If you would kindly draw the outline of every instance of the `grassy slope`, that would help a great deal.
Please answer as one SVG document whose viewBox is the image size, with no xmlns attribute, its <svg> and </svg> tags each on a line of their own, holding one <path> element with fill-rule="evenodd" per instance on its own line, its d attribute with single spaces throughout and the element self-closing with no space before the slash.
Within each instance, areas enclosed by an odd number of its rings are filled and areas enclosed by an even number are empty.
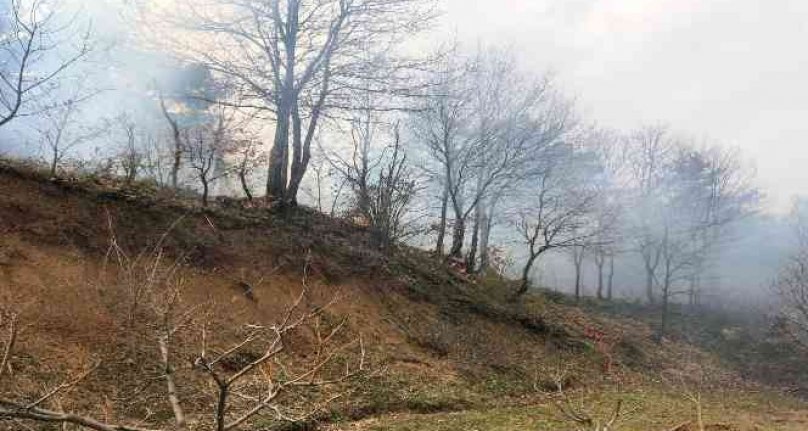
<svg viewBox="0 0 808 431">
<path fill-rule="evenodd" d="M 405 249 L 387 257 L 369 247 L 366 234 L 356 227 L 303 210 L 274 215 L 264 211 L 204 211 L 144 186 L 123 189 L 99 180 L 57 184 L 0 164 L 0 300 L 23 308 L 23 317 L 33 324 L 24 335 L 17 366 L 44 381 L 78 369 L 83 358 L 101 358 L 103 366 L 64 403 L 121 417 L 139 417 L 147 409 L 165 416 L 167 407 L 152 397 L 126 398 L 141 378 L 137 373 L 154 366 L 154 352 L 144 348 L 136 353 L 138 370 L 132 358 L 121 354 L 126 339 L 121 333 L 119 304 L 126 299 L 109 281 L 104 261 L 112 230 L 121 246 L 133 252 L 154 243 L 174 224 L 165 244 L 169 252 L 187 254 L 188 302 L 214 301 L 224 343 L 240 324 L 251 322 L 271 323 L 299 287 L 300 271 L 308 252 L 319 298 L 343 297 L 330 313 L 333 318 L 350 315 L 350 329 L 367 337 L 375 365 L 386 373 L 361 385 L 352 400 L 331 407 L 335 429 L 439 429 L 521 430 L 558 428 L 550 375 L 562 368 L 568 369 L 570 392 L 606 409 L 619 397 L 634 411 L 626 420 L 627 430 L 667 429 L 692 417 L 692 405 L 684 399 L 681 384 L 704 390 L 706 415 L 709 421 L 764 425 L 764 429 L 805 429 L 795 402 L 772 394 L 748 395 L 753 388 L 716 364 L 715 358 L 676 342 L 657 346 L 649 342 L 650 329 L 630 320 L 595 316 L 533 296 L 521 305 L 504 301 L 502 280 L 471 284 L 420 251 Z M 255 285 L 257 303 L 245 299 L 235 284 L 246 279 Z M 114 399 L 128 400 L 126 409 L 101 408 Z M 144 392 L 158 394 L 161 387 L 145 386 Z M 592 337 L 592 331 L 605 334 L 601 343 Z M 20 382 L 21 387 L 37 387 L 38 382 Z M 193 355 L 190 335 L 187 350 L 179 354 Z"/>
</svg>

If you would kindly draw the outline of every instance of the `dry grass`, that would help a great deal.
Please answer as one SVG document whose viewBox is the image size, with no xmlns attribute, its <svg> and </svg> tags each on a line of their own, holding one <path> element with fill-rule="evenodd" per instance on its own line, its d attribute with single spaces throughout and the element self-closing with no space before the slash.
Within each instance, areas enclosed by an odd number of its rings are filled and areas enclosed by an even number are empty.
<svg viewBox="0 0 808 431">
<path fill-rule="evenodd" d="M 105 262 L 112 229 L 121 248 L 132 254 L 158 239 L 181 217 L 164 246 L 170 258 L 185 257 L 180 271 L 185 287 L 182 300 L 189 304 L 207 304 L 215 325 L 223 329 L 213 342 L 224 345 L 238 338 L 244 323 L 273 323 L 300 289 L 302 263 L 310 249 L 314 303 L 339 297 L 323 324 L 333 323 L 350 314 L 349 331 L 365 338 L 372 364 L 384 373 L 359 385 L 350 401 L 336 404 L 323 420 L 352 421 L 375 415 L 374 420 L 343 429 L 465 429 L 498 430 L 541 429 L 558 423 L 551 410 L 553 393 L 549 370 L 561 363 L 574 364 L 569 385 L 595 399 L 601 392 L 604 405 L 614 405 L 613 388 L 622 387 L 630 401 L 645 406 L 631 430 L 653 431 L 690 417 L 690 407 L 676 385 L 697 383 L 713 399 L 738 401 L 707 406 L 709 420 L 718 422 L 723 414 L 751 423 L 761 420 L 804 423 L 798 406 L 779 408 L 785 401 L 777 397 L 772 415 L 766 417 L 767 399 L 743 395 L 750 385 L 720 367 L 712 356 L 678 343 L 651 344 L 651 329 L 634 321 L 601 317 L 536 297 L 521 304 L 508 303 L 501 279 L 472 284 L 448 270 L 442 263 L 417 250 L 404 249 L 388 257 L 369 247 L 366 233 L 348 224 L 302 210 L 289 213 L 208 211 L 141 198 L 113 200 L 104 188 L 65 187 L 45 179 L 11 175 L 0 168 L 0 301 L 18 308 L 28 325 L 22 333 L 19 353 L 14 357 L 15 387 L 29 394 L 80 370 L 90 361 L 101 360 L 99 370 L 58 400 L 66 408 L 87 409 L 110 421 L 117 418 L 170 417 L 171 411 L 161 394 L 159 359 L 155 349 L 131 348 L 134 334 L 125 329 L 127 294 L 118 286 L 119 274 Z M 196 334 L 183 334 L 178 355 L 189 358 L 181 372 L 194 380 L 189 364 L 197 349 Z M 313 341 L 312 331 L 300 334 L 298 354 L 304 354 Z M 211 400 L 191 396 L 190 403 L 201 409 Z M 736 391 L 723 398 L 715 388 Z M 245 295 L 243 284 L 249 285 L 251 296 Z"/>
</svg>

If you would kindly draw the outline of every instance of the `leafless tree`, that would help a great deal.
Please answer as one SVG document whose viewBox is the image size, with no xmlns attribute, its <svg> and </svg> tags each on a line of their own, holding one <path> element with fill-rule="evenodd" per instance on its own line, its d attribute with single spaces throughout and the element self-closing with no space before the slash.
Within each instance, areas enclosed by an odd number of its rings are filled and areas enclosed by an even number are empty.
<svg viewBox="0 0 808 431">
<path fill-rule="evenodd" d="M 136 281 L 142 294 L 143 307 L 138 316 L 146 321 L 146 332 L 161 366 L 165 389 L 163 396 L 173 415 L 170 426 L 161 423 L 130 425 L 104 422 L 85 415 L 60 410 L 58 406 L 50 407 L 51 401 L 60 394 L 75 388 L 98 367 L 97 363 L 41 394 L 28 396 L 10 391 L 11 385 L 0 385 L 0 419 L 69 425 L 96 431 L 192 430 L 205 423 L 204 416 L 189 413 L 181 395 L 191 388 L 179 389 L 190 383 L 181 379 L 177 372 L 180 355 L 174 351 L 176 339 L 182 334 L 198 333 L 201 339 L 199 353 L 193 363 L 193 371 L 207 377 L 211 384 L 203 390 L 212 390 L 214 402 L 210 407 L 211 430 L 228 431 L 246 427 L 257 416 L 268 412 L 281 421 L 303 421 L 321 409 L 319 404 L 309 404 L 300 415 L 293 413 L 286 404 L 291 394 L 300 394 L 311 388 L 333 387 L 364 372 L 366 367 L 364 342 L 359 338 L 340 345 L 335 341 L 346 326 L 345 319 L 334 325 L 315 324 L 330 304 L 309 307 L 308 266 L 305 270 L 301 292 L 273 325 L 245 325 L 243 339 L 228 346 L 222 346 L 212 340 L 220 329 L 209 319 L 208 304 L 190 304 L 183 300 L 184 280 L 180 274 L 181 264 L 167 262 L 160 247 L 150 248 L 151 252 L 129 258 L 116 246 L 113 253 L 125 267 L 139 268 L 145 271 Z M 0 381 L 4 381 L 14 359 L 20 327 L 18 315 L 5 307 L 0 313 Z M 317 335 L 312 357 L 303 369 L 289 366 L 282 358 L 289 348 L 291 335 L 309 324 Z M 263 349 L 261 354 L 234 369 L 221 365 L 239 363 L 233 359 L 245 349 Z M 348 361 L 333 368 L 338 356 L 348 354 L 355 349 L 359 351 L 355 363 Z M 337 394 L 323 398 L 324 405 L 342 395 Z M 269 363 L 283 371 L 271 372 Z"/>
<path fill-rule="evenodd" d="M 364 113 L 353 120 L 351 128 L 351 138 L 353 147 L 351 159 L 342 158 L 337 154 L 329 155 L 328 159 L 332 166 L 348 184 L 352 188 L 354 199 L 354 210 L 369 227 L 378 245 L 384 249 L 403 239 L 410 233 L 405 219 L 418 189 L 418 185 L 401 142 L 400 122 L 390 124 L 379 120 L 372 110 L 367 109 Z"/>
<path fill-rule="evenodd" d="M 570 247 L 569 248 L 569 253 L 573 264 L 574 272 L 574 294 L 576 301 L 580 301 L 583 294 L 583 286 L 584 282 L 583 277 L 583 265 L 589 251 L 586 244 L 582 244 Z"/>
<path fill-rule="evenodd" d="M 730 224 L 753 211 L 757 203 L 757 191 L 750 185 L 748 172 L 731 153 L 717 148 L 700 148 L 681 138 L 666 138 L 665 133 L 655 129 L 641 135 L 642 139 L 634 140 L 634 162 L 632 176 L 638 201 L 632 225 L 638 229 L 637 241 L 646 272 L 646 286 L 649 302 L 660 297 L 662 310 L 661 323 L 657 337 L 661 338 L 667 330 L 670 304 L 677 297 L 683 295 L 696 296 L 695 283 L 726 234 Z"/>
<path fill-rule="evenodd" d="M 540 173 L 534 174 L 537 182 L 533 186 L 530 196 L 523 196 L 523 207 L 517 211 L 515 222 L 522 240 L 527 247 L 527 257 L 523 268 L 520 287 L 517 292 L 517 297 L 524 294 L 530 289 L 530 280 L 533 267 L 539 257 L 552 250 L 575 248 L 589 245 L 597 235 L 596 227 L 591 219 L 597 200 L 592 190 L 586 187 L 580 187 L 583 183 L 579 182 L 569 164 L 573 156 L 569 154 L 548 153 L 545 156 L 545 165 Z"/>
<path fill-rule="evenodd" d="M 760 202 L 760 193 L 753 183 L 751 170 L 744 165 L 737 149 L 711 146 L 690 153 L 687 163 L 681 169 L 691 172 L 691 195 L 702 203 L 703 207 L 700 213 L 700 228 L 697 240 L 703 244 L 705 257 L 697 262 L 690 280 L 689 300 L 692 305 L 698 305 L 701 294 L 699 282 L 707 269 L 706 265 L 717 257 L 722 248 L 733 235 L 730 235 L 733 225 L 739 220 L 748 216 L 756 211 Z"/>
<path fill-rule="evenodd" d="M 781 329 L 785 331 L 787 335 L 791 336 L 797 344 L 804 348 L 808 346 L 808 234 L 803 214 L 800 210 L 799 205 L 795 205 L 792 214 L 795 223 L 795 231 L 797 240 L 796 249 L 781 269 L 779 274 L 774 283 L 774 290 L 779 296 L 781 303 L 780 314 L 782 318 Z"/>
<path fill-rule="evenodd" d="M 597 286 L 596 293 L 598 299 L 612 299 L 614 294 L 615 258 L 626 249 L 626 213 L 629 207 L 627 188 L 628 166 L 622 138 L 618 133 L 592 126 L 585 131 L 585 149 L 593 155 L 596 169 L 593 169 L 591 182 L 599 200 L 594 215 L 594 221 L 598 235 L 589 249 L 597 274 Z"/>
<path fill-rule="evenodd" d="M 398 48 L 407 35 L 416 33 L 427 26 L 434 14 L 432 0 L 287 0 L 272 2 L 249 0 L 220 0 L 202 8 L 193 3 L 181 3 L 180 9 L 191 14 L 192 24 L 177 23 L 196 37 L 185 37 L 177 42 L 179 53 L 207 66 L 241 96 L 237 106 L 265 111 L 275 119 L 275 136 L 269 158 L 267 194 L 282 202 L 294 203 L 311 157 L 312 144 L 321 122 L 329 112 L 353 109 L 353 96 L 356 91 L 370 91 L 403 96 L 411 84 L 411 71 L 419 62 L 406 59 Z M 206 40 L 204 47 L 186 40 Z"/>
<path fill-rule="evenodd" d="M 435 92 L 414 116 L 413 127 L 416 135 L 425 145 L 431 158 L 437 166 L 432 173 L 443 187 L 437 249 L 441 253 L 450 209 L 453 217 L 452 245 L 448 255 L 455 259 L 462 259 L 468 228 L 471 228 L 470 247 L 465 257 L 468 271 L 475 272 L 479 255 L 481 266 L 486 266 L 490 233 L 501 197 L 530 175 L 530 161 L 541 148 L 553 144 L 568 129 L 570 114 L 568 105 L 558 98 L 548 77 L 536 79 L 521 74 L 514 59 L 501 51 L 479 52 L 474 58 L 445 65 Z"/>
<path fill-rule="evenodd" d="M 254 196 L 251 189 L 250 180 L 255 171 L 263 161 L 264 155 L 259 146 L 260 143 L 254 139 L 246 138 L 248 139 L 242 139 L 236 142 L 234 147 L 231 151 L 237 158 L 236 172 L 243 192 L 246 198 L 251 202 Z"/>
<path fill-rule="evenodd" d="M 183 132 L 189 168 L 193 170 L 201 186 L 201 202 L 204 207 L 208 205 L 211 185 L 229 174 L 229 170 L 225 165 L 224 156 L 231 150 L 233 143 L 230 133 L 231 119 L 225 111 L 216 111 L 213 118 L 205 124 L 185 129 Z"/>
<path fill-rule="evenodd" d="M 436 252 L 442 256 L 444 252 L 448 221 L 450 201 L 456 215 L 464 213 L 453 204 L 459 200 L 459 191 L 465 188 L 473 160 L 473 141 L 467 140 L 464 136 L 465 121 L 470 114 L 471 109 L 468 100 L 469 90 L 466 86 L 466 71 L 450 62 L 442 66 L 434 94 L 426 98 L 424 104 L 417 110 L 411 123 L 414 135 L 425 145 L 429 157 L 439 165 L 429 174 L 438 181 L 441 189 L 441 206 L 440 219 L 437 230 Z M 460 251 L 453 245 L 451 254 L 457 255 Z"/>
<path fill-rule="evenodd" d="M 166 104 L 166 99 L 161 92 L 159 98 L 161 111 L 170 128 L 173 147 L 172 156 L 172 162 L 170 172 L 170 183 L 172 188 L 176 189 L 178 186 L 178 179 L 180 170 L 181 170 L 185 147 L 181 130 L 178 119 L 170 112 Z"/>
<path fill-rule="evenodd" d="M 90 51 L 90 30 L 81 31 L 75 18 L 67 17 L 60 14 L 59 5 L 55 2 L 43 0 L 11 0 L 8 9 L 8 15 L 2 17 L 0 45 L 0 128 L 17 117 L 40 111 L 48 106 L 35 106 L 35 102 L 41 102 L 56 91 L 59 85 L 59 81 L 67 72 L 88 55 Z"/>
<path fill-rule="evenodd" d="M 632 213 L 632 230 L 636 232 L 634 236 L 645 272 L 645 286 L 647 301 L 652 304 L 656 302 L 655 284 L 657 271 L 661 263 L 662 256 L 660 236 L 655 233 L 654 220 L 659 220 L 659 211 L 664 211 L 655 201 L 661 194 L 660 190 L 674 160 L 678 143 L 666 126 L 646 126 L 633 133 L 625 142 L 625 150 L 631 187 L 634 192 L 632 206 L 638 209 Z"/>
<path fill-rule="evenodd" d="M 124 133 L 124 142 L 121 149 L 114 158 L 117 163 L 126 185 L 131 185 L 138 177 L 143 167 L 144 155 L 143 151 L 140 145 L 137 126 L 133 120 L 126 114 L 121 114 L 116 119 L 117 125 L 121 128 Z"/>
<path fill-rule="evenodd" d="M 38 137 L 44 147 L 47 154 L 46 158 L 48 162 L 50 175 L 55 176 L 61 164 L 72 151 L 101 135 L 103 130 L 99 127 L 94 127 L 83 124 L 84 119 L 80 118 L 81 110 L 80 104 L 85 100 L 71 98 L 65 102 L 42 112 L 38 124 L 34 127 Z"/>
<path fill-rule="evenodd" d="M 550 377 L 556 388 L 558 399 L 555 403 L 556 408 L 564 421 L 574 424 L 576 431 L 616 431 L 619 422 L 627 416 L 631 412 L 625 412 L 623 408 L 623 400 L 616 401 L 614 408 L 606 418 L 602 418 L 598 415 L 594 413 L 592 408 L 587 406 L 583 396 L 579 399 L 575 399 L 566 392 L 565 386 L 569 373 L 569 367 L 559 366 L 551 371 Z"/>
<path fill-rule="evenodd" d="M 150 130 L 146 130 L 140 133 L 140 145 L 142 153 L 142 168 L 146 176 L 156 182 L 159 186 L 168 187 L 172 187 L 172 176 L 173 164 L 171 160 L 171 148 L 167 148 L 165 140 L 154 136 Z"/>
</svg>

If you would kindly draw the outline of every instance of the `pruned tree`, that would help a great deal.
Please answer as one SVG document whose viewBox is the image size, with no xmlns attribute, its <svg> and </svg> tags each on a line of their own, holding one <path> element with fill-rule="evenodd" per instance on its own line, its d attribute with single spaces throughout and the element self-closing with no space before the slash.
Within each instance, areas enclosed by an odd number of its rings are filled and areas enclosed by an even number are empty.
<svg viewBox="0 0 808 431">
<path fill-rule="evenodd" d="M 51 106 L 42 106 L 47 97 L 53 96 L 57 92 L 60 80 L 72 68 L 90 54 L 90 30 L 81 29 L 76 19 L 62 15 L 57 2 L 42 0 L 11 0 L 4 16 L 0 17 L 0 127 L 4 126 L 16 118 L 44 110 Z"/>
<path fill-rule="evenodd" d="M 126 274 L 130 268 L 142 272 L 135 281 L 143 295 L 139 317 L 145 324 L 145 338 L 160 365 L 164 388 L 162 397 L 171 410 L 171 417 L 148 419 L 135 425 L 108 423 L 80 413 L 64 411 L 52 400 L 67 391 L 74 391 L 101 364 L 91 363 L 85 370 L 38 394 L 16 393 L 7 373 L 15 359 L 21 327 L 17 313 L 5 307 L 0 311 L 0 381 L 0 418 L 13 421 L 56 424 L 97 431 L 189 430 L 201 428 L 223 431 L 245 428 L 261 415 L 268 413 L 280 421 L 304 421 L 342 394 L 333 390 L 327 392 L 337 395 L 313 395 L 302 409 L 292 409 L 290 399 L 313 389 L 337 386 L 365 371 L 365 348 L 361 338 L 340 344 L 336 341 L 346 326 L 346 320 L 325 326 L 320 318 L 332 303 L 318 306 L 311 305 L 306 265 L 301 292 L 272 325 L 247 324 L 242 330 L 243 338 L 230 345 L 222 345 L 217 334 L 226 329 L 218 327 L 211 318 L 210 304 L 189 303 L 183 296 L 185 283 L 180 262 L 167 262 L 160 246 L 149 248 L 149 252 L 130 257 L 114 244 L 111 251 Z M 187 339 L 192 333 L 200 336 L 199 353 L 193 361 L 193 372 L 207 378 L 210 384 L 197 387 L 177 371 L 184 358 L 175 349 L 181 335 Z M 285 359 L 294 333 L 310 328 L 317 335 L 313 353 L 303 366 L 293 366 Z M 213 401 L 207 413 L 199 411 L 199 402 L 183 399 L 181 394 L 191 394 L 194 390 L 209 391 Z M 247 349 L 262 352 L 247 362 L 234 359 Z M 345 359 L 355 351 L 357 360 Z"/>
<path fill-rule="evenodd" d="M 623 400 L 618 400 L 608 415 L 604 417 L 594 412 L 594 409 L 587 405 L 582 393 L 580 398 L 575 399 L 567 393 L 565 386 L 569 376 L 569 367 L 559 366 L 552 370 L 550 375 L 559 399 L 554 403 L 563 421 L 568 422 L 574 426 L 576 431 L 616 431 L 620 421 L 631 413 L 624 411 Z"/>
</svg>

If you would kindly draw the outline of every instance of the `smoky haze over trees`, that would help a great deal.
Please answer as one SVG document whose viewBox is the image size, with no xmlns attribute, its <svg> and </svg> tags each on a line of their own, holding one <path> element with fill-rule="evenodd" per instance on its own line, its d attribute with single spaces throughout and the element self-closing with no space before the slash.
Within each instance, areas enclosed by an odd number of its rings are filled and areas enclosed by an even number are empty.
<svg viewBox="0 0 808 431">
<path fill-rule="evenodd" d="M 0 158 L 25 159 L 57 183 L 87 176 L 99 185 L 114 184 L 125 191 L 161 193 L 206 216 L 218 210 L 245 210 L 245 220 L 263 220 L 271 211 L 283 223 L 299 204 L 341 220 L 338 226 L 362 231 L 373 252 L 385 257 L 415 250 L 461 279 L 484 289 L 495 279 L 505 306 L 521 311 L 533 293 L 554 290 L 569 294 L 552 296 L 586 307 L 640 310 L 653 319 L 654 341 L 661 342 L 675 331 L 677 317 L 721 307 L 777 313 L 777 326 L 799 346 L 808 347 L 808 229 L 805 203 L 797 200 L 791 218 L 768 213 L 764 192 L 746 155 L 719 139 L 696 138 L 664 118 L 619 130 L 603 126 L 576 102 L 588 95 L 571 95 L 559 74 L 529 66 L 526 53 L 485 40 L 467 46 L 440 32 L 441 0 L 144 0 L 96 2 L 77 0 L 0 0 Z M 327 335 L 306 369 L 281 381 L 266 380 L 262 395 L 244 389 L 270 364 L 278 364 L 291 334 L 313 323 L 319 332 L 321 308 L 308 309 L 308 258 L 301 293 L 272 327 L 247 326 L 244 339 L 215 356 L 203 339 L 200 355 L 188 365 L 204 375 L 212 406 L 210 421 L 217 431 L 244 428 L 260 413 L 272 412 L 285 421 L 288 398 L 298 399 L 300 387 L 325 387 L 364 374 L 365 348 L 362 338 L 331 351 Z M 111 246 L 132 295 L 146 302 L 143 314 L 155 351 L 160 353 L 161 377 L 173 413 L 171 429 L 190 429 L 184 409 L 184 382 L 175 375 L 181 361 L 172 351 L 172 335 L 195 328 L 206 334 L 208 322 L 180 300 L 183 282 L 171 270 L 161 275 L 163 252 L 133 259 Z M 0 417 L 57 423 L 104 431 L 141 429 L 45 408 L 45 401 L 77 383 L 64 382 L 32 404 L 1 394 Z M 1 304 L 0 381 L 10 379 L 8 366 L 21 324 L 18 312 Z M 253 343 L 264 353 L 226 375 L 218 364 Z M 333 369 L 328 363 L 348 349 L 354 358 Z M 345 321 L 330 329 L 333 335 L 341 331 Z"/>
<path fill-rule="evenodd" d="M 430 250 L 436 257 L 477 278 L 496 271 L 520 280 L 512 295 L 518 298 L 534 288 L 554 288 L 603 300 L 632 297 L 660 308 L 660 335 L 665 331 L 670 305 L 709 302 L 738 279 L 725 278 L 728 259 L 755 260 L 737 253 L 740 241 L 758 238 L 744 248 L 768 247 L 767 225 L 785 223 L 759 213 L 761 200 L 752 169 L 738 150 L 681 133 L 675 124 L 638 124 L 629 130 L 610 130 L 584 115 L 553 73 L 528 67 L 522 53 L 481 40 L 474 49 L 436 31 L 440 2 L 427 0 L 218 0 L 165 2 L 145 0 L 116 5 L 115 15 L 98 12 L 102 6 L 23 0 L 5 4 L 0 72 L 0 129 L 4 151 L 45 161 L 53 176 L 89 171 L 198 194 L 201 207 L 218 203 L 217 198 L 247 199 L 251 207 L 307 205 L 370 229 L 380 249 L 391 249 L 402 241 Z M 125 28 L 117 38 L 112 28 L 85 18 L 84 8 Z M 90 69 L 111 79 L 75 79 Z M 125 92 L 137 93 L 137 103 L 124 103 Z M 754 283 L 769 284 L 763 274 Z"/>
</svg>

